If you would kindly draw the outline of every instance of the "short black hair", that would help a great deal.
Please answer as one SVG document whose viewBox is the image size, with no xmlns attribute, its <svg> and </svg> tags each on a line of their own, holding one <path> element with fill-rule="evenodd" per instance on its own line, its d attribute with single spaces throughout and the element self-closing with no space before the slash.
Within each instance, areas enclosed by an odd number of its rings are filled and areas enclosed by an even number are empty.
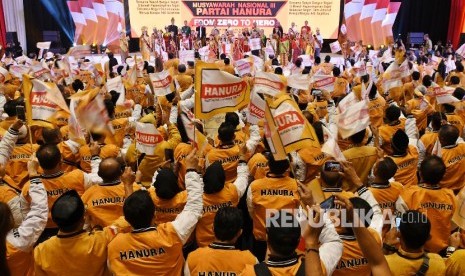
<svg viewBox="0 0 465 276">
<path fill-rule="evenodd" d="M 178 179 L 175 173 L 171 169 L 163 168 L 159 170 L 154 183 L 153 184 L 157 196 L 162 199 L 168 200 L 173 198 L 177 194 L 181 191 L 181 190 L 178 184 Z"/>
<path fill-rule="evenodd" d="M 414 71 L 411 75 L 413 80 L 417 81 L 418 80 L 419 80 L 421 76 L 419 72 L 418 71 Z"/>
<path fill-rule="evenodd" d="M 43 169 L 50 170 L 56 168 L 61 162 L 61 154 L 59 149 L 56 145 L 52 144 L 48 144 L 46 145 L 41 145 L 38 149 L 36 153 L 36 156 L 38 160 L 39 164 Z"/>
<path fill-rule="evenodd" d="M 323 128 L 324 124 L 320 121 L 317 121 L 313 123 L 312 126 L 314 130 L 320 144 L 323 144 L 325 142 L 324 139 L 324 135 Z M 309 113 L 310 115 L 310 112 Z"/>
<path fill-rule="evenodd" d="M 4 105 L 3 110 L 4 108 L 5 113 L 10 117 L 17 116 L 17 114 L 16 107 L 18 106 L 18 102 L 15 100 L 8 100 Z"/>
<path fill-rule="evenodd" d="M 240 124 L 240 120 L 239 115 L 235 112 L 227 112 L 225 116 L 225 118 L 224 122 L 229 123 L 235 127 L 236 127 Z"/>
<path fill-rule="evenodd" d="M 138 229 L 150 227 L 154 216 L 155 210 L 155 206 L 150 196 L 148 191 L 144 190 L 138 190 L 131 194 L 124 202 L 123 209 L 124 217 L 134 229 Z"/>
<path fill-rule="evenodd" d="M 203 176 L 204 188 L 204 193 L 208 194 L 212 194 L 216 193 L 220 191 L 224 188 L 226 177 L 224 169 L 221 164 L 220 161 L 216 161 L 211 164 L 211 165 L 207 167 Z"/>
<path fill-rule="evenodd" d="M 289 167 L 289 162 L 287 159 L 281 160 L 275 160 L 273 156 L 274 155 L 269 155 L 268 162 L 269 171 L 274 174 L 281 175 L 285 173 Z"/>
<path fill-rule="evenodd" d="M 355 144 L 361 144 L 363 141 L 365 137 L 366 133 L 366 129 L 364 129 L 356 133 L 349 137 L 350 141 L 351 141 Z"/>
<path fill-rule="evenodd" d="M 335 77 L 336 77 L 340 76 L 341 72 L 339 68 L 340 67 L 334 67 L 332 70 L 334 78 Z"/>
<path fill-rule="evenodd" d="M 427 86 L 427 88 L 431 86 L 433 81 L 431 76 L 427 75 L 426 74 L 423 78 L 422 83 L 426 88 Z"/>
<path fill-rule="evenodd" d="M 399 229 L 402 239 L 406 246 L 410 249 L 420 249 L 430 238 L 431 224 L 429 220 L 426 215 L 416 210 L 409 210 L 402 214 Z"/>
<path fill-rule="evenodd" d="M 243 216 L 241 211 L 236 207 L 221 207 L 217 212 L 215 216 L 213 226 L 215 237 L 220 241 L 229 241 L 235 238 L 235 237 L 243 227 Z"/>
<path fill-rule="evenodd" d="M 373 212 L 372 208 L 369 203 L 365 200 L 359 197 L 353 197 L 348 200 L 352 203 L 354 212 L 358 212 L 358 215 L 361 220 L 363 218 L 364 225 L 365 227 L 369 227 L 373 216 Z"/>
<path fill-rule="evenodd" d="M 391 157 L 384 157 L 382 160 L 378 161 L 377 165 L 376 166 L 377 171 L 376 176 L 381 178 L 386 181 L 387 181 L 392 178 L 396 174 L 397 170 L 398 169 L 396 164 Z"/>
<path fill-rule="evenodd" d="M 294 254 L 297 247 L 300 241 L 301 231 L 300 225 L 295 218 L 294 215 L 283 210 L 280 210 L 269 218 L 267 218 L 267 241 L 272 250 L 281 256 L 289 256 Z"/>
<path fill-rule="evenodd" d="M 465 89 L 461 88 L 462 87 L 458 87 L 454 90 L 453 95 L 454 97 L 460 100 L 462 100 L 465 96 Z"/>
<path fill-rule="evenodd" d="M 218 137 L 221 142 L 226 143 L 231 142 L 234 140 L 235 136 L 235 126 L 228 122 L 223 122 L 218 129 Z"/>
<path fill-rule="evenodd" d="M 328 55 L 326 55 L 324 59 L 325 62 L 328 63 L 331 61 L 331 57 Z"/>
<path fill-rule="evenodd" d="M 275 74 L 279 75 L 283 75 L 283 69 L 280 67 L 276 67 L 274 71 Z"/>
<path fill-rule="evenodd" d="M 438 137 L 442 147 L 446 146 L 450 146 L 456 144 L 458 138 L 460 133 L 458 128 L 456 126 L 447 124 L 448 125 L 443 125 L 439 130 Z"/>
<path fill-rule="evenodd" d="M 108 115 L 110 118 L 114 117 L 115 111 L 115 105 L 111 99 L 105 99 L 104 102 L 105 107 L 107 111 Z"/>
<path fill-rule="evenodd" d="M 223 60 L 226 58 L 226 54 L 222 53 L 221 55 L 220 53 L 220 59 Z"/>
<path fill-rule="evenodd" d="M 460 78 L 457 76 L 452 76 L 450 79 L 450 81 L 452 85 L 456 85 L 460 84 Z"/>
<path fill-rule="evenodd" d="M 464 70 L 464 66 L 461 62 L 457 61 L 456 64 L 456 71 L 459 72 L 463 72 Z"/>
<path fill-rule="evenodd" d="M 321 62 L 321 58 L 318 56 L 317 55 L 314 59 L 314 63 L 316 64 L 320 64 Z"/>
<path fill-rule="evenodd" d="M 442 122 L 443 120 L 447 121 L 447 117 L 444 113 L 438 112 L 434 112 L 431 116 L 431 125 L 433 129 L 435 131 L 440 129 L 442 125 Z"/>
<path fill-rule="evenodd" d="M 279 62 L 278 59 L 274 58 L 273 60 L 272 58 L 272 65 L 275 66 L 279 66 Z"/>
<path fill-rule="evenodd" d="M 230 63 L 230 59 L 229 58 L 225 58 L 224 60 L 224 64 L 227 65 L 231 64 Z"/>
<path fill-rule="evenodd" d="M 181 73 L 185 73 L 187 69 L 185 65 L 183 64 L 179 64 L 178 67 L 178 72 Z"/>
<path fill-rule="evenodd" d="M 295 64 L 296 67 L 300 68 L 302 64 L 302 60 L 303 59 L 300 58 L 296 59 Z"/>
<path fill-rule="evenodd" d="M 389 122 L 393 122 L 399 119 L 399 118 L 401 114 L 401 109 L 398 107 L 394 105 L 390 105 L 385 111 L 385 116 Z"/>
<path fill-rule="evenodd" d="M 439 157 L 435 155 L 431 155 L 426 157 L 425 158 L 420 165 L 420 174 L 423 182 L 429 184 L 435 185 L 439 183 L 442 179 L 446 171 L 446 167 L 442 159 Z"/>
<path fill-rule="evenodd" d="M 56 223 L 60 230 L 61 231 L 67 233 L 75 231 L 76 229 L 83 220 L 84 215 L 85 211 L 85 207 L 83 202 L 78 193 L 74 190 L 69 190 L 61 195 L 54 203 L 50 211 L 51 216 L 54 223 Z"/>
</svg>

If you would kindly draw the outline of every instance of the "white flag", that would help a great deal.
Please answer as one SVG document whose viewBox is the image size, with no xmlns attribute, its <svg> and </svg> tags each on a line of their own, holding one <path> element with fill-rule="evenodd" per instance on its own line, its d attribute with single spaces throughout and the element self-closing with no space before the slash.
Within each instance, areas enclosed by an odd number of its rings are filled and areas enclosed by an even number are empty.
<svg viewBox="0 0 465 276">
<path fill-rule="evenodd" d="M 370 120 L 368 109 L 368 106 L 366 100 L 362 100 L 362 101 L 350 106 L 342 113 L 337 115 L 338 129 L 340 134 L 343 139 L 345 139 L 369 126 Z"/>
<path fill-rule="evenodd" d="M 331 43 L 330 44 L 330 48 L 332 53 L 336 53 L 342 50 L 339 41 L 336 40 L 335 42 Z"/>
<path fill-rule="evenodd" d="M 164 96 L 169 94 L 172 92 L 171 87 L 172 78 L 168 71 L 163 71 L 159 73 L 151 73 L 150 76 L 151 81 L 153 85 L 154 92 L 156 96 Z"/>
<path fill-rule="evenodd" d="M 144 153 L 148 155 L 153 155 L 156 147 L 159 143 L 163 141 L 163 137 L 158 131 L 154 125 L 150 123 L 146 123 L 136 122 L 136 130 L 135 134 L 136 138 L 136 147 L 139 152 Z"/>
<path fill-rule="evenodd" d="M 119 105 L 123 105 L 123 104 L 125 100 L 125 91 L 121 76 L 117 76 L 117 77 L 110 79 L 107 80 L 106 85 L 107 91 L 109 92 L 113 90 L 119 93 L 120 94 L 116 104 Z"/>
<path fill-rule="evenodd" d="M 251 124 L 258 124 L 258 122 L 264 118 L 265 114 L 265 103 L 264 99 L 261 98 L 255 90 L 253 91 L 251 96 L 251 100 L 248 106 L 247 122 Z"/>
</svg>

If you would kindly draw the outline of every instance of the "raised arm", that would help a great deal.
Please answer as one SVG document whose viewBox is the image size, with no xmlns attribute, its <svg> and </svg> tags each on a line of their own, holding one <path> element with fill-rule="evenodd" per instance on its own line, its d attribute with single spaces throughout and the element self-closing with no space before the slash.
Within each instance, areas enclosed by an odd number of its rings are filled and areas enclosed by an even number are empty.
<svg viewBox="0 0 465 276">
<path fill-rule="evenodd" d="M 17 120 L 9 129 L 6 133 L 5 135 L 0 142 L 0 164 L 2 165 L 6 165 L 14 148 L 15 145 L 18 138 L 19 133 L 19 129 L 23 126 L 23 124 L 21 120 Z"/>
<path fill-rule="evenodd" d="M 30 178 L 30 183 L 29 194 L 31 198 L 31 204 L 30 209 L 25 218 L 19 227 L 10 231 L 7 235 L 7 241 L 17 249 L 27 252 L 32 250 L 34 245 L 39 237 L 42 233 L 46 225 L 48 217 L 48 211 L 47 194 L 45 189 L 37 172 L 39 166 L 37 160 L 34 156 L 34 159 L 28 162 L 28 170 Z"/>
<path fill-rule="evenodd" d="M 196 150 L 194 150 L 185 158 L 187 171 L 185 178 L 185 181 L 187 193 L 187 202 L 183 210 L 172 223 L 173 227 L 184 245 L 189 238 L 202 214 L 203 204 L 203 180 L 198 172 L 198 159 L 196 155 Z"/>
</svg>

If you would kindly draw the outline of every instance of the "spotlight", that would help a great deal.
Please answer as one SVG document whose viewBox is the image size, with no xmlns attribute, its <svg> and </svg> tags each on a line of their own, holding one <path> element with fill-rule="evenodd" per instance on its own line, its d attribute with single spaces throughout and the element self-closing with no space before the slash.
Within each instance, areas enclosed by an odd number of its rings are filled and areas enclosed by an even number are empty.
<svg viewBox="0 0 465 276">
<path fill-rule="evenodd" d="M 75 41 L 73 44 L 73 48 L 74 47 L 77 45 Z"/>
<path fill-rule="evenodd" d="M 90 50 L 91 50 L 91 54 L 98 54 L 98 49 L 97 44 L 93 43 L 95 44 L 92 44 Z"/>
<path fill-rule="evenodd" d="M 370 44 L 368 44 L 367 47 L 368 50 L 372 50 L 373 48 L 374 47 Z"/>
<path fill-rule="evenodd" d="M 379 48 L 384 49 L 385 47 L 385 45 L 383 44 L 379 46 L 381 47 Z"/>
</svg>

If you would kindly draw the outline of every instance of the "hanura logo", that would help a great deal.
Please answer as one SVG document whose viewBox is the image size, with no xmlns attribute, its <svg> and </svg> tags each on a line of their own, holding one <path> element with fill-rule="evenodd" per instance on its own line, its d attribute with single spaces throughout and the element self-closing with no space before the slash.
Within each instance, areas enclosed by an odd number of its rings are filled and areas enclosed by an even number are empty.
<svg viewBox="0 0 465 276">
<path fill-rule="evenodd" d="M 317 88 L 323 87 L 333 83 L 335 82 L 335 78 L 333 77 L 329 77 L 324 79 L 323 79 L 316 81 L 315 80 L 314 86 Z"/>
<path fill-rule="evenodd" d="M 264 118 L 265 114 L 265 111 L 261 109 L 252 103 L 251 102 L 249 110 L 251 114 L 259 118 Z"/>
<path fill-rule="evenodd" d="M 154 88 L 164 88 L 168 87 L 171 83 L 172 82 L 172 78 L 171 75 L 169 75 L 165 78 L 160 80 L 153 81 L 153 84 Z"/>
<path fill-rule="evenodd" d="M 155 145 L 163 141 L 163 137 L 159 134 L 153 134 L 137 131 L 136 134 L 136 138 L 137 142 L 138 142 L 145 145 Z"/>
<path fill-rule="evenodd" d="M 256 77 L 254 81 L 256 86 L 259 85 L 260 85 L 271 88 L 277 90 L 281 90 L 285 87 L 284 86 L 282 82 L 273 81 L 267 78 Z"/>
<path fill-rule="evenodd" d="M 30 98 L 31 96 L 31 105 L 34 106 L 44 106 L 52 108 L 56 108 L 58 106 L 46 98 L 46 93 L 48 92 L 42 91 L 36 91 L 32 90 L 31 93 Z"/>
<path fill-rule="evenodd" d="M 296 111 L 291 110 L 293 111 L 288 111 L 281 114 L 280 114 L 274 118 L 278 126 L 278 131 L 282 131 L 297 125 L 303 125 L 304 121 L 300 114 Z"/>
<path fill-rule="evenodd" d="M 206 99 L 211 98 L 226 98 L 240 95 L 244 89 L 246 85 L 244 81 L 241 81 L 243 82 L 228 84 L 206 84 L 202 86 L 202 98 Z"/>
</svg>

